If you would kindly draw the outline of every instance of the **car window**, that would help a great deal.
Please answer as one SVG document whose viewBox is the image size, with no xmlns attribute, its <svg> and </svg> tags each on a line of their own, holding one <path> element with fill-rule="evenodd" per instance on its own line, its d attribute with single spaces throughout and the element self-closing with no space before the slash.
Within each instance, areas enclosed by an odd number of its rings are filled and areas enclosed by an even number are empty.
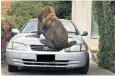
<svg viewBox="0 0 115 76">
<path fill-rule="evenodd" d="M 38 23 L 37 20 L 30 20 L 25 26 L 22 31 L 24 33 L 31 33 L 33 31 L 37 31 L 37 27 Z"/>
<path fill-rule="evenodd" d="M 68 32 L 76 32 L 75 28 L 71 22 L 72 21 L 66 20 L 61 20 L 61 21 Z"/>
<path fill-rule="evenodd" d="M 23 33 L 33 33 L 37 32 L 37 28 L 38 22 L 37 20 L 30 20 L 25 26 L 22 30 Z M 66 29 L 69 33 L 75 33 L 76 31 L 75 27 L 74 26 L 71 22 L 72 21 L 66 20 L 61 20 L 61 21 Z"/>
</svg>

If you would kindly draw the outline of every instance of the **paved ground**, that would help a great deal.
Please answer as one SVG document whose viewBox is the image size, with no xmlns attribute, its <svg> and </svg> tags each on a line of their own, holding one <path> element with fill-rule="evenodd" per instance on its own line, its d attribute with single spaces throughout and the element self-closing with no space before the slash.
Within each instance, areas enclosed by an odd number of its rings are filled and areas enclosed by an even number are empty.
<svg viewBox="0 0 115 76">
<path fill-rule="evenodd" d="M 53 70 L 55 71 L 49 70 L 41 70 L 34 68 L 30 69 L 26 68 L 27 69 L 22 69 L 21 71 L 17 72 L 8 72 L 7 68 L 8 68 L 6 63 L 2 66 L 1 70 L 1 74 L 4 75 L 77 75 L 80 73 L 78 72 L 77 71 L 77 70 L 73 72 L 73 70 L 63 70 L 59 71 Z M 87 75 L 115 75 L 115 74 L 110 72 L 110 71 L 103 69 L 99 68 L 97 64 L 93 61 L 91 53 L 89 51 L 90 55 L 90 66 L 89 71 Z"/>
<path fill-rule="evenodd" d="M 0 70 L 2 70 L 1 73 L 3 75 L 77 75 L 80 73 L 76 71 L 73 72 L 73 70 L 65 70 L 67 71 L 63 70 L 59 71 L 53 70 L 55 71 L 49 70 L 41 70 L 34 68 L 30 69 L 26 68 L 27 69 L 22 69 L 21 71 L 17 72 L 8 72 L 7 67 L 7 65 L 5 66 Z M 99 68 L 96 63 L 91 60 L 90 62 L 90 66 L 89 71 L 87 75 L 115 75 L 109 71 L 108 71 L 104 69 Z"/>
</svg>

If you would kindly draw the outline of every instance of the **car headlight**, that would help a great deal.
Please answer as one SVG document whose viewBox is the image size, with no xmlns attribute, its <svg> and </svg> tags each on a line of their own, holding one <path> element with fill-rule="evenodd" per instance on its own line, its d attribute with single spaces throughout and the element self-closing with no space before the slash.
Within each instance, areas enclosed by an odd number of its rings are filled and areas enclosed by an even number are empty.
<svg viewBox="0 0 115 76">
<path fill-rule="evenodd" d="M 67 52 L 74 52 L 85 51 L 86 49 L 86 45 L 84 44 L 78 44 L 76 45 L 71 46 L 73 47 L 67 48 L 64 50 Z"/>
<path fill-rule="evenodd" d="M 24 44 L 20 43 L 13 42 L 9 42 L 7 46 L 8 49 L 12 49 L 19 50 L 25 50 L 26 48 L 26 46 Z"/>
</svg>

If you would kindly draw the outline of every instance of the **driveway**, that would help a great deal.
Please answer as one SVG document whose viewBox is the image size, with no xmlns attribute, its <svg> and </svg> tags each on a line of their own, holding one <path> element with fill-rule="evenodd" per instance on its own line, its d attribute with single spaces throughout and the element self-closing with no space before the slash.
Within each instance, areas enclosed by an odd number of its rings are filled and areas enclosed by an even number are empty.
<svg viewBox="0 0 115 76">
<path fill-rule="evenodd" d="M 80 73 L 76 70 L 77 71 L 69 70 L 64 70 L 58 71 L 60 70 L 56 71 L 58 70 L 40 70 L 36 68 L 32 68 L 30 69 L 28 68 L 20 70 L 22 71 L 16 72 L 8 72 L 7 67 L 8 69 L 7 63 L 4 63 L 4 65 L 2 65 L 1 72 L 2 75 L 77 75 Z M 103 69 L 99 67 L 98 66 L 95 62 L 96 61 L 93 61 L 92 55 L 90 51 L 89 50 L 90 60 L 90 64 L 89 73 L 88 71 L 87 75 L 115 75 L 115 74 L 107 70 Z"/>
</svg>

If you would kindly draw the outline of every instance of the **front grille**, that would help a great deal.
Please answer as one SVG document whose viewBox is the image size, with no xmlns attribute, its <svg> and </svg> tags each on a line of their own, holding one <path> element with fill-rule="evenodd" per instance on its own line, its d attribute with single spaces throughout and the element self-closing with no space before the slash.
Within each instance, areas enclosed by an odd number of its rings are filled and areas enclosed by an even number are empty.
<svg viewBox="0 0 115 76">
<path fill-rule="evenodd" d="M 50 62 L 41 62 L 30 59 L 22 59 L 23 63 L 27 65 L 47 65 L 51 66 L 49 65 L 54 66 L 64 66 L 68 65 L 69 60 L 57 60 Z"/>
<path fill-rule="evenodd" d="M 35 51 L 58 51 L 58 50 L 50 48 L 44 45 L 30 45 L 32 50 Z"/>
</svg>

